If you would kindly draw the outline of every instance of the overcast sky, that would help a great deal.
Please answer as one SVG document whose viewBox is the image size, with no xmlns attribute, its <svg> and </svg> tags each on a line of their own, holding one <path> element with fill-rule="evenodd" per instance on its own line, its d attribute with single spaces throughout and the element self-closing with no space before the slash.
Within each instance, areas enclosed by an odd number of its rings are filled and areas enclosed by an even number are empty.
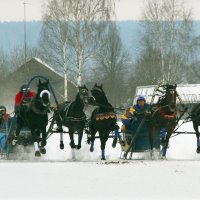
<svg viewBox="0 0 200 200">
<path fill-rule="evenodd" d="M 129 20 L 140 19 L 142 9 L 146 0 L 116 0 L 116 14 L 117 20 Z M 24 3 L 23 5 L 24 0 L 0 0 L 0 21 L 16 21 L 23 20 L 24 18 Z M 42 4 L 48 0 L 26 0 L 27 4 L 26 7 L 26 17 L 27 21 L 32 20 L 41 20 L 42 12 Z M 193 19 L 196 20 L 200 20 L 200 0 L 185 0 L 187 6 L 192 8 L 193 15 Z"/>
</svg>

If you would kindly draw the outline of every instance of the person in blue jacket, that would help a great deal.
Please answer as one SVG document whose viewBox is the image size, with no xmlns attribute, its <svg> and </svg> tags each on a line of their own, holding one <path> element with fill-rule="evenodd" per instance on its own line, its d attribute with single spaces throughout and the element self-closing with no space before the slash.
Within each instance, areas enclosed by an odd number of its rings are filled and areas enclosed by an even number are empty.
<svg viewBox="0 0 200 200">
<path fill-rule="evenodd" d="M 136 131 L 142 120 L 146 115 L 147 114 L 150 107 L 150 104 L 146 103 L 146 99 L 142 96 L 138 96 L 136 104 L 133 105 L 128 108 L 125 113 L 121 115 L 122 126 L 121 129 L 122 132 L 131 131 L 131 132 L 133 135 Z M 119 136 L 119 132 L 117 131 L 115 131 L 114 139 L 113 142 L 112 146 L 115 147 L 117 142 L 117 137 Z M 142 127 L 140 131 L 147 131 L 147 123 L 145 123 Z"/>
</svg>

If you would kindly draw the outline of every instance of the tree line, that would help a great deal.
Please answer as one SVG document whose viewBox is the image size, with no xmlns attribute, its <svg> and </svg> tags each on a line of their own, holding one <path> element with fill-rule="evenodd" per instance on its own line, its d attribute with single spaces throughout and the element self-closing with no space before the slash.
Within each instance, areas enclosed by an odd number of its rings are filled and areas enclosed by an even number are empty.
<svg viewBox="0 0 200 200">
<path fill-rule="evenodd" d="M 113 17 L 115 14 L 115 0 L 49 0 L 44 8 L 42 29 L 39 42 L 37 48 L 27 48 L 27 60 L 32 57 L 39 57 L 56 70 L 63 74 L 64 78 L 64 88 L 67 88 L 67 80 L 69 80 L 77 86 L 84 84 L 90 86 L 97 82 L 102 83 L 105 91 L 111 103 L 117 106 L 128 103 L 127 99 L 133 99 L 135 88 L 140 85 L 149 85 L 161 83 L 198 83 L 200 76 L 200 63 L 198 54 L 200 45 L 200 37 L 195 35 L 192 19 L 192 13 L 191 9 L 184 6 L 184 1 L 180 0 L 148 0 L 144 6 L 143 12 L 141 19 L 140 34 L 141 38 L 137 56 L 131 55 L 129 49 L 124 48 L 120 35 Z M 8 54 L 0 50 L 0 68 L 1 78 L 24 63 L 24 48 L 17 48 Z M 63 95 L 67 101 L 68 98 L 67 89 Z"/>
</svg>

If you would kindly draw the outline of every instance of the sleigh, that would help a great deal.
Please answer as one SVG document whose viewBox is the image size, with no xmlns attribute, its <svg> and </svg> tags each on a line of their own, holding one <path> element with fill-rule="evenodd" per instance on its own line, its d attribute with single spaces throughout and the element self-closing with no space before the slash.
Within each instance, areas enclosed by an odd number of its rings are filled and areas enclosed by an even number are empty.
<svg viewBox="0 0 200 200">
<path fill-rule="evenodd" d="M 150 146 L 148 134 L 147 123 L 148 123 L 144 118 L 142 121 L 138 122 L 135 123 L 135 129 L 131 130 L 126 130 L 123 128 L 123 124 L 119 135 L 119 143 L 121 147 L 121 151 L 120 158 L 123 159 L 132 159 L 133 155 L 136 154 L 143 154 L 143 159 L 144 157 L 144 153 L 146 154 L 145 156 L 147 156 L 149 154 L 150 150 Z M 158 129 L 156 129 L 154 133 L 154 154 L 160 154 L 161 148 L 161 139 L 160 130 Z"/>
</svg>

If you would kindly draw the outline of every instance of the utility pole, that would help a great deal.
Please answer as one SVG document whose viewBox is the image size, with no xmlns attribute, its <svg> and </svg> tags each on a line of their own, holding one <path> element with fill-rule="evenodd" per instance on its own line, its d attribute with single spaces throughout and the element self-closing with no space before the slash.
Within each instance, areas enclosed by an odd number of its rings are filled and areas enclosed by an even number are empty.
<svg viewBox="0 0 200 200">
<path fill-rule="evenodd" d="M 25 70 L 26 68 L 26 61 L 27 57 L 26 46 L 26 2 L 24 1 L 23 5 L 24 3 L 24 57 L 25 61 L 24 59 L 25 65 Z"/>
<path fill-rule="evenodd" d="M 24 72 L 26 75 L 26 69 L 28 73 L 27 64 L 26 66 L 27 58 L 27 48 L 26 33 L 26 5 L 32 5 L 28 3 L 24 0 L 23 5 L 24 3 L 24 65 L 25 67 Z"/>
</svg>

